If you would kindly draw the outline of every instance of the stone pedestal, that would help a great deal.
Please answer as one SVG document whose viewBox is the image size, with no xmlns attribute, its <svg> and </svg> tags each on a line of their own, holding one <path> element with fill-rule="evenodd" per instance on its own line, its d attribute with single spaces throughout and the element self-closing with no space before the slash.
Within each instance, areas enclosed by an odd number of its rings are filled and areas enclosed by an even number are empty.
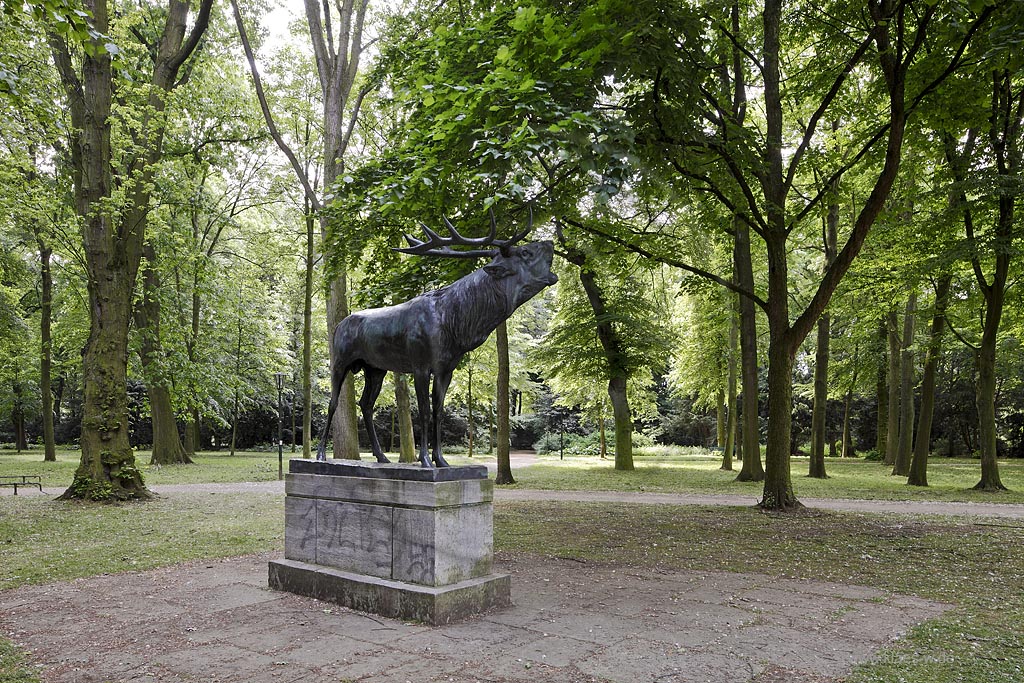
<svg viewBox="0 0 1024 683">
<path fill-rule="evenodd" d="M 390 617 L 440 624 L 510 603 L 510 576 L 492 574 L 493 540 L 492 513 L 493 485 L 484 466 L 455 467 L 431 469 L 416 465 L 365 463 L 357 461 L 316 461 L 292 459 L 286 481 L 285 524 L 285 560 L 269 562 L 269 587 L 334 602 L 355 609 Z"/>
</svg>

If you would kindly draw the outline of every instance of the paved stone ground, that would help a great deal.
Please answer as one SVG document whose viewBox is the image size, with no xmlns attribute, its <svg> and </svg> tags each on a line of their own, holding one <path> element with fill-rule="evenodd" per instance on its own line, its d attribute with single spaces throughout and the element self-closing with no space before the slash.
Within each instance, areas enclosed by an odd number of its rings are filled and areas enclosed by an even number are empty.
<svg viewBox="0 0 1024 683">
<path fill-rule="evenodd" d="M 0 635 L 29 650 L 48 683 L 161 682 L 317 683 L 355 681 L 362 683 L 444 682 L 533 683 L 613 682 L 618 683 L 824 683 L 837 680 L 916 623 L 940 614 L 946 606 L 862 587 L 713 572 L 643 573 L 559 559 L 500 561 L 498 569 L 512 574 L 514 607 L 444 627 L 429 627 L 365 615 L 306 598 L 272 591 L 266 588 L 268 554 L 25 588 L 0 593 Z"/>
</svg>

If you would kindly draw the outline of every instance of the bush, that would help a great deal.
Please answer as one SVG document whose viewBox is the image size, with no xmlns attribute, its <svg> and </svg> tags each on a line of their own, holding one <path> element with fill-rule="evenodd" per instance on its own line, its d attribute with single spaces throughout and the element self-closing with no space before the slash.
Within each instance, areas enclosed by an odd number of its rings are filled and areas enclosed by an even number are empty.
<svg viewBox="0 0 1024 683">
<path fill-rule="evenodd" d="M 866 452 L 863 457 L 866 461 L 879 462 L 884 460 L 884 456 L 874 449 Z"/>
</svg>

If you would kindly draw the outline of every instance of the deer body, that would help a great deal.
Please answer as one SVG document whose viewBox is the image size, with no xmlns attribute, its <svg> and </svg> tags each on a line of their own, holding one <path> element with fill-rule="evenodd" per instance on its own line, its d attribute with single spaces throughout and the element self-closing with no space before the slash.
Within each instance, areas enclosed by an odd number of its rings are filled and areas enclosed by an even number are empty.
<svg viewBox="0 0 1024 683">
<path fill-rule="evenodd" d="M 388 462 L 382 451 L 373 426 L 373 409 L 387 371 L 413 374 L 421 431 L 419 459 L 423 466 L 429 467 L 427 434 L 433 439 L 433 463 L 440 467 L 447 466 L 440 449 L 440 430 L 444 399 L 455 367 L 466 353 L 480 346 L 498 326 L 520 306 L 548 286 L 558 281 L 551 269 L 554 247 L 548 241 L 530 243 L 519 247 L 504 246 L 491 263 L 446 287 L 426 293 L 398 305 L 353 313 L 338 324 L 333 335 L 332 393 L 326 423 L 322 432 L 317 457 L 325 460 L 326 437 L 336 408 L 341 385 L 347 373 L 363 370 L 365 383 L 360 405 L 374 455 L 378 462 Z"/>
</svg>

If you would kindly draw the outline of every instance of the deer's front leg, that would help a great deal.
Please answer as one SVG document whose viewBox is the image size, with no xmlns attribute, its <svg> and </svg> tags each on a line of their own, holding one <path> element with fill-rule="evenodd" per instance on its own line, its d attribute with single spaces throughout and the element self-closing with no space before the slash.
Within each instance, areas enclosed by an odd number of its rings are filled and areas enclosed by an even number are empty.
<svg viewBox="0 0 1024 683">
<path fill-rule="evenodd" d="M 434 439 L 433 460 L 438 467 L 448 467 L 449 465 L 442 456 L 441 447 L 441 431 L 443 419 L 445 397 L 452 378 L 452 371 L 450 370 L 434 376 L 432 400 L 433 435 Z"/>
</svg>

